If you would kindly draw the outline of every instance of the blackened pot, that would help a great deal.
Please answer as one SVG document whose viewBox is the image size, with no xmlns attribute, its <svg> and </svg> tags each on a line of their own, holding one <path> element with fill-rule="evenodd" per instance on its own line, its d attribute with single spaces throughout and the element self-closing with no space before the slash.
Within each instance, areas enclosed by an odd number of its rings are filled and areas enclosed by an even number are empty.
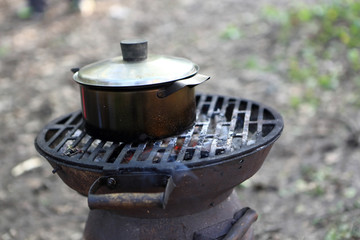
<svg viewBox="0 0 360 240">
<path fill-rule="evenodd" d="M 83 116 L 86 123 L 86 129 L 89 134 L 97 138 L 128 142 L 129 141 L 142 141 L 166 137 L 173 135 L 178 134 L 192 126 L 195 120 L 195 90 L 193 86 L 185 86 L 165 97 L 158 96 L 175 85 L 179 85 L 179 83 L 173 83 L 168 86 L 147 89 L 131 90 L 123 90 L 120 88 L 113 88 L 95 87 L 80 85 L 80 90 L 82 105 Z"/>
<path fill-rule="evenodd" d="M 104 60 L 88 65 L 74 72 L 74 80 L 80 84 L 80 90 L 83 116 L 85 120 L 87 132 L 94 137 L 113 141 L 134 142 L 139 142 L 151 139 L 158 139 L 178 134 L 191 127 L 195 120 L 195 95 L 194 86 L 199 85 L 210 78 L 198 73 L 199 67 L 187 59 L 157 55 L 147 56 L 147 42 L 139 40 L 121 41 L 123 56 Z"/>
</svg>

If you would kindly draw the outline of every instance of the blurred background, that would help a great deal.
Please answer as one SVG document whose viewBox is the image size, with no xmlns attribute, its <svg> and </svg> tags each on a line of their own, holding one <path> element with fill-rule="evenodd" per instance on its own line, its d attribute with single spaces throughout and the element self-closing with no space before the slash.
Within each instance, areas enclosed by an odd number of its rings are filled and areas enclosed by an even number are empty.
<svg viewBox="0 0 360 240">
<path fill-rule="evenodd" d="M 149 52 L 188 58 L 199 65 L 201 73 L 211 76 L 211 80 L 196 89 L 200 92 L 246 98 L 265 103 L 281 113 L 285 121 L 285 130 L 258 173 L 236 189 L 243 204 L 256 210 L 260 217 L 254 225 L 256 239 L 360 239 L 360 146 L 360 2 L 353 0 L 306 1 L 264 0 L 255 1 L 233 0 L 214 1 L 176 0 L 149 1 L 141 0 L 105 0 L 85 1 L 75 10 L 69 1 L 48 0 L 46 10 L 40 14 L 31 14 L 25 0 L 0 0 L 0 196 L 0 239 L 80 239 L 88 213 L 87 200 L 67 187 L 57 176 L 52 174 L 50 165 L 35 152 L 33 143 L 37 134 L 50 120 L 81 108 L 78 87 L 72 80 L 71 68 L 84 66 L 95 61 L 120 55 L 119 40 L 131 38 L 146 38 L 149 42 Z"/>
</svg>

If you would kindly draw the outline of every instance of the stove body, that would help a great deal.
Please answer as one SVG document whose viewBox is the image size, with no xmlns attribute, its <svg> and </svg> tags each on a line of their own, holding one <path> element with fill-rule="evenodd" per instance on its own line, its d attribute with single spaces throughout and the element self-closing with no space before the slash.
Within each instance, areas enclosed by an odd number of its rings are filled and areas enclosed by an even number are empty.
<svg viewBox="0 0 360 240">
<path fill-rule="evenodd" d="M 92 210 L 89 214 L 84 233 L 84 239 L 89 240 L 122 239 L 165 239 L 163 240 L 178 239 L 208 240 L 215 239 L 223 239 L 232 230 L 237 238 L 228 238 L 235 239 L 249 240 L 253 239 L 253 231 L 250 226 L 257 219 L 257 215 L 253 210 L 246 208 L 242 208 L 238 200 L 236 193 L 234 191 L 227 199 L 216 205 L 206 210 L 198 212 L 193 214 L 167 218 L 146 218 L 130 217 L 108 210 Z M 235 223 L 239 226 L 234 227 Z"/>
<path fill-rule="evenodd" d="M 86 133 L 80 110 L 59 118 L 48 124 L 37 137 L 35 144 L 37 149 L 49 162 L 53 166 L 54 170 L 67 185 L 88 198 L 90 212 L 84 233 L 84 240 L 99 239 L 252 239 L 251 223 L 256 220 L 256 213 L 250 209 L 242 208 L 236 195 L 233 191 L 234 187 L 249 178 L 258 171 L 271 148 L 280 135 L 283 128 L 282 118 L 277 112 L 263 105 L 249 100 L 210 95 L 196 95 L 197 117 L 193 127 L 179 135 L 163 139 L 140 143 L 131 143 L 113 142 L 94 138 Z"/>
</svg>

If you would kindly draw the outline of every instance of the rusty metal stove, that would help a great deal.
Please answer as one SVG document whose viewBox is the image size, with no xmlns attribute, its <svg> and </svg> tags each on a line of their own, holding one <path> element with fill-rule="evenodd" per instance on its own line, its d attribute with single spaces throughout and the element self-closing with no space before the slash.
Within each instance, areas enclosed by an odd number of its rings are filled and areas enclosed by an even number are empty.
<svg viewBox="0 0 360 240">
<path fill-rule="evenodd" d="M 271 148 L 282 132 L 283 120 L 277 112 L 262 104 L 244 99 L 202 94 L 196 96 L 197 118 L 193 127 L 179 135 L 163 139 L 140 143 L 132 143 L 114 142 L 93 138 L 85 132 L 83 119 L 80 111 L 63 116 L 51 122 L 40 132 L 35 141 L 36 150 L 46 158 L 63 181 L 70 187 L 88 198 L 88 203 L 91 210 L 84 230 L 84 239 L 204 239 L 253 239 L 253 232 L 250 226 L 258 217 L 252 209 L 242 207 L 233 188 L 246 180 L 258 171 Z"/>
</svg>

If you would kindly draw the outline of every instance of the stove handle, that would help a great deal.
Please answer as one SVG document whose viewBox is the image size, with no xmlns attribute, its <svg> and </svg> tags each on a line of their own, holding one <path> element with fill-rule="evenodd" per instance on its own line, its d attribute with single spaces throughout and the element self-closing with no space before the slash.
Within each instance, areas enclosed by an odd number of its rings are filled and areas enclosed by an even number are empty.
<svg viewBox="0 0 360 240">
<path fill-rule="evenodd" d="M 89 190 L 88 195 L 88 205 L 90 209 L 97 209 L 116 210 L 125 209 L 153 207 L 161 207 L 165 209 L 167 203 L 170 195 L 173 190 L 175 185 L 171 176 L 167 178 L 167 181 L 164 192 L 149 193 L 129 192 L 110 193 L 102 194 L 97 194 L 99 189 L 104 186 L 111 188 L 111 185 L 115 185 L 120 184 L 116 182 L 117 177 L 106 176 L 98 178 L 92 185 Z"/>
<path fill-rule="evenodd" d="M 216 239 L 229 240 L 246 240 L 253 239 L 253 232 L 250 226 L 257 220 L 258 216 L 256 212 L 249 207 L 245 207 L 235 213 L 232 219 L 229 219 L 208 227 L 195 232 L 192 240 Z"/>
<path fill-rule="evenodd" d="M 229 231 L 223 239 L 224 240 L 248 239 L 252 239 L 252 237 L 249 237 L 253 232 L 249 230 L 252 224 L 253 223 L 257 220 L 258 216 L 256 212 L 250 208 L 246 207 L 237 212 L 236 215 L 241 215 L 240 219 L 239 219 L 234 223 Z M 233 217 L 236 218 L 236 216 Z"/>
</svg>

